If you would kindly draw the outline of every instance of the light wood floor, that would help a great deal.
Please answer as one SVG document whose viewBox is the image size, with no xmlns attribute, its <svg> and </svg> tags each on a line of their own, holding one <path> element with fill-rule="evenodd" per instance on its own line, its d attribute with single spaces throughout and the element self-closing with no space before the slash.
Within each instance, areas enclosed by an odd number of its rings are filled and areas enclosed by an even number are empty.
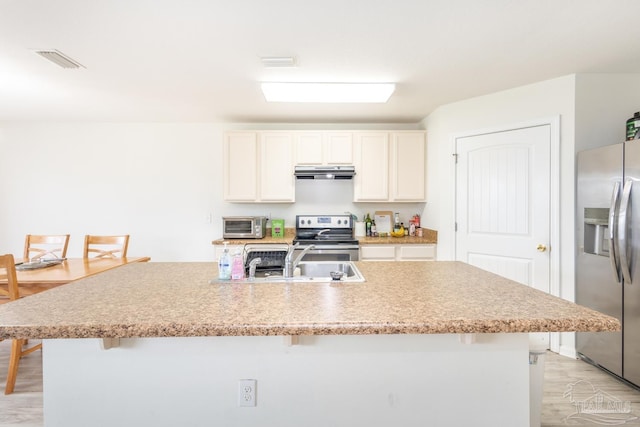
<svg viewBox="0 0 640 427">
<path fill-rule="evenodd" d="M 21 360 L 14 394 L 4 396 L 11 343 L 10 339 L 0 342 L 0 427 L 12 426 L 29 427 L 43 427 L 43 417 L 42 352 L 37 351 L 26 356 Z"/>
<path fill-rule="evenodd" d="M 577 426 L 591 426 L 606 425 L 602 420 L 586 419 L 578 419 L 571 417 L 576 411 L 576 407 L 565 394 L 572 384 L 582 380 L 574 389 L 581 387 L 584 397 L 584 387 L 588 386 L 587 397 L 600 391 L 625 403 L 631 409 L 629 414 L 618 414 L 623 418 L 619 425 L 628 426 L 640 426 L 640 392 L 628 386 L 586 363 L 548 352 L 545 357 L 545 374 L 542 419 L 542 427 Z M 12 395 L 6 396 L 0 392 L 0 427 L 14 426 L 27 427 L 43 427 L 42 392 L 42 363 L 41 352 L 38 351 L 22 359 L 15 391 Z M 10 341 L 2 341 L 0 345 L 0 383 L 2 392 L 6 381 L 6 372 L 10 347 Z"/>
</svg>

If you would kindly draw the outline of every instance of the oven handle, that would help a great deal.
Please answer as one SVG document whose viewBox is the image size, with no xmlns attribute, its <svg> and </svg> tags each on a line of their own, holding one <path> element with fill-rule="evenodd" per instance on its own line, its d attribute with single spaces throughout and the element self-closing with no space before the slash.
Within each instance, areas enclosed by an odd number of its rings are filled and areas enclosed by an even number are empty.
<svg viewBox="0 0 640 427">
<path fill-rule="evenodd" d="M 359 261 L 359 246 L 341 247 L 325 247 L 319 248 L 317 245 L 316 248 L 308 251 L 306 255 L 312 255 L 316 254 L 321 255 L 334 255 L 349 254 L 351 261 Z M 300 247 L 294 252 L 301 252 L 305 247 Z"/>
</svg>

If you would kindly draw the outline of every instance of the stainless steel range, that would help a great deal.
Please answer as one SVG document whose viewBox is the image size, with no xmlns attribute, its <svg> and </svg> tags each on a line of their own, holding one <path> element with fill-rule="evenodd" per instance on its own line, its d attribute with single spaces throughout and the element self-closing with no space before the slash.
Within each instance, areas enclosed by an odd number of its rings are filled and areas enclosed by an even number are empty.
<svg viewBox="0 0 640 427">
<path fill-rule="evenodd" d="M 359 261 L 359 241 L 353 237 L 354 225 L 352 215 L 296 215 L 296 236 L 293 241 L 293 245 L 298 244 L 295 256 L 311 244 L 315 247 L 307 251 L 302 260 L 307 261 Z"/>
</svg>

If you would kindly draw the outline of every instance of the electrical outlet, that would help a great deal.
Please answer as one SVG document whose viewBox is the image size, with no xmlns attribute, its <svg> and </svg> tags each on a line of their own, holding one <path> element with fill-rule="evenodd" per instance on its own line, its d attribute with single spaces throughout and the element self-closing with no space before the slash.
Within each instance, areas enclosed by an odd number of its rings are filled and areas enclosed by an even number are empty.
<svg viewBox="0 0 640 427">
<path fill-rule="evenodd" d="M 243 379 L 238 381 L 238 406 L 243 407 L 256 407 L 256 389 L 257 381 L 254 379 Z"/>
</svg>

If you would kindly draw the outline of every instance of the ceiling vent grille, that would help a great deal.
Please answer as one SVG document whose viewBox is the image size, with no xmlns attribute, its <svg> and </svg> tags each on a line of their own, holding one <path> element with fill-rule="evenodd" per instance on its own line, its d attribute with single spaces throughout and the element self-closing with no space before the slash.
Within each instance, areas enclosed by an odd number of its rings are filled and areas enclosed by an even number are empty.
<svg viewBox="0 0 640 427">
<path fill-rule="evenodd" d="M 54 50 L 36 50 L 35 52 L 39 55 L 45 58 L 63 68 L 71 69 L 86 68 L 76 61 L 65 55 L 61 52 L 57 50 L 53 49 Z"/>
<path fill-rule="evenodd" d="M 297 62 L 295 57 L 286 56 L 288 57 L 261 57 L 260 59 L 264 67 L 269 68 L 276 68 L 293 67 L 297 67 Z"/>
</svg>

